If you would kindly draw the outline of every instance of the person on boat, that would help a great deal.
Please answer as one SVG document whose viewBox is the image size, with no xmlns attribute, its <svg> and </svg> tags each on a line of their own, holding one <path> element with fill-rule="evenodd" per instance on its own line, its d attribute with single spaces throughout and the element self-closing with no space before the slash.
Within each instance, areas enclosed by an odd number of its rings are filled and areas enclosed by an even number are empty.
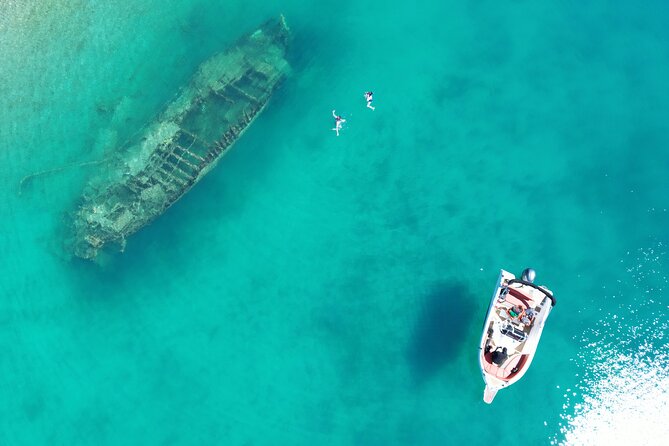
<svg viewBox="0 0 669 446">
<path fill-rule="evenodd" d="M 514 305 L 511 309 L 508 310 L 509 315 L 513 317 L 514 318 L 519 318 L 523 312 L 522 308 L 518 305 Z"/>
<path fill-rule="evenodd" d="M 498 298 L 498 302 L 502 303 L 503 302 L 506 300 L 506 297 L 509 292 L 509 287 L 505 285 L 506 286 L 503 286 L 501 290 Z"/>
<path fill-rule="evenodd" d="M 507 348 L 505 347 L 502 348 L 498 347 L 497 348 L 492 354 L 491 358 L 493 363 L 499 366 L 500 366 L 505 362 L 508 357 Z"/>
<path fill-rule="evenodd" d="M 364 93 L 364 96 L 367 102 L 367 107 L 373 110 L 376 110 L 374 109 L 376 108 L 371 105 L 373 100 L 373 92 L 369 91 Z"/>
<path fill-rule="evenodd" d="M 520 316 L 520 319 L 523 324 L 528 325 L 532 322 L 535 316 L 535 312 L 532 308 L 528 308 L 528 309 L 522 312 Z"/>
<path fill-rule="evenodd" d="M 335 110 L 333 108 L 332 113 L 332 114 L 335 120 L 335 126 L 332 130 L 336 131 L 337 136 L 339 136 L 339 131 L 341 130 L 343 123 L 347 121 L 341 117 L 342 116 L 336 114 Z"/>
</svg>

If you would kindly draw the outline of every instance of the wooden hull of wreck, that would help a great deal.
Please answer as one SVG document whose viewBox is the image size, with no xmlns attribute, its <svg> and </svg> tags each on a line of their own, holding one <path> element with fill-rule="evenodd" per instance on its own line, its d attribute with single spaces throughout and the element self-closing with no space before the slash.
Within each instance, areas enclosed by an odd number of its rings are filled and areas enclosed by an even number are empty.
<svg viewBox="0 0 669 446">
<path fill-rule="evenodd" d="M 281 18 L 269 21 L 252 33 L 243 37 L 230 49 L 213 57 L 201 65 L 191 81 L 155 122 L 151 123 L 128 151 L 118 171 L 118 177 L 104 186 L 93 188 L 91 193 L 86 193 L 74 215 L 70 243 L 73 254 L 84 259 L 95 259 L 101 249 L 108 245 L 117 245 L 122 251 L 128 237 L 155 219 L 193 187 L 217 162 L 262 111 L 289 68 L 285 56 L 289 35 L 285 20 Z"/>
</svg>

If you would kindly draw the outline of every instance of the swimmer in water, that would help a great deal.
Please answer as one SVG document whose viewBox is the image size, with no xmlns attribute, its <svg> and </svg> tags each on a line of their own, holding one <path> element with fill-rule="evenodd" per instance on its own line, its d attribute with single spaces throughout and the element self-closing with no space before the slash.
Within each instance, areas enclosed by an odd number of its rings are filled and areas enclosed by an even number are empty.
<svg viewBox="0 0 669 446">
<path fill-rule="evenodd" d="M 339 131 L 341 130 L 343 123 L 347 121 L 340 116 L 336 114 L 335 110 L 332 110 L 332 114 L 335 120 L 335 126 L 332 130 L 336 131 L 337 136 L 339 136 Z"/>
<path fill-rule="evenodd" d="M 371 105 L 373 100 L 373 92 L 369 91 L 364 93 L 364 96 L 367 102 L 367 107 L 373 110 L 376 110 L 374 109 L 376 108 Z"/>
</svg>

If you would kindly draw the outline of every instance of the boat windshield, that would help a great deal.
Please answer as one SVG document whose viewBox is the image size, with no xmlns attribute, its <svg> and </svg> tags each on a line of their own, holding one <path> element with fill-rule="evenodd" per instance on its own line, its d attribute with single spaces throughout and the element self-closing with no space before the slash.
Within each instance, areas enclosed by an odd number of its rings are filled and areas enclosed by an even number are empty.
<svg viewBox="0 0 669 446">
<path fill-rule="evenodd" d="M 521 342 L 525 341 L 527 336 L 525 332 L 516 327 L 511 324 L 506 324 L 501 330 L 502 334 L 511 338 L 516 341 Z"/>
</svg>

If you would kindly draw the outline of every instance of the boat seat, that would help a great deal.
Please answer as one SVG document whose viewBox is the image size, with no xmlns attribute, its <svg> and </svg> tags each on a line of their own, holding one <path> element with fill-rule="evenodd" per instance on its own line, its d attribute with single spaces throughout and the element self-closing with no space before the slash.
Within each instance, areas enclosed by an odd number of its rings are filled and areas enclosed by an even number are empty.
<svg viewBox="0 0 669 446">
<path fill-rule="evenodd" d="M 484 370 L 488 373 L 500 379 L 505 380 L 513 373 L 512 371 L 514 367 L 516 367 L 522 358 L 522 354 L 515 354 L 509 358 L 502 366 L 498 366 L 489 360 L 485 361 L 484 366 Z"/>
<path fill-rule="evenodd" d="M 509 292 L 506 296 L 505 301 L 513 305 L 518 305 L 522 308 L 526 309 L 531 307 L 531 299 L 523 294 L 518 290 L 510 286 Z"/>
<path fill-rule="evenodd" d="M 505 363 L 497 372 L 496 376 L 501 379 L 507 379 L 512 373 L 513 368 L 517 366 L 521 359 L 522 355 L 516 354 Z"/>
<path fill-rule="evenodd" d="M 496 376 L 499 370 L 499 367 L 490 360 L 489 354 L 486 354 L 486 360 L 484 364 L 484 368 L 489 374 L 494 375 Z"/>
</svg>

